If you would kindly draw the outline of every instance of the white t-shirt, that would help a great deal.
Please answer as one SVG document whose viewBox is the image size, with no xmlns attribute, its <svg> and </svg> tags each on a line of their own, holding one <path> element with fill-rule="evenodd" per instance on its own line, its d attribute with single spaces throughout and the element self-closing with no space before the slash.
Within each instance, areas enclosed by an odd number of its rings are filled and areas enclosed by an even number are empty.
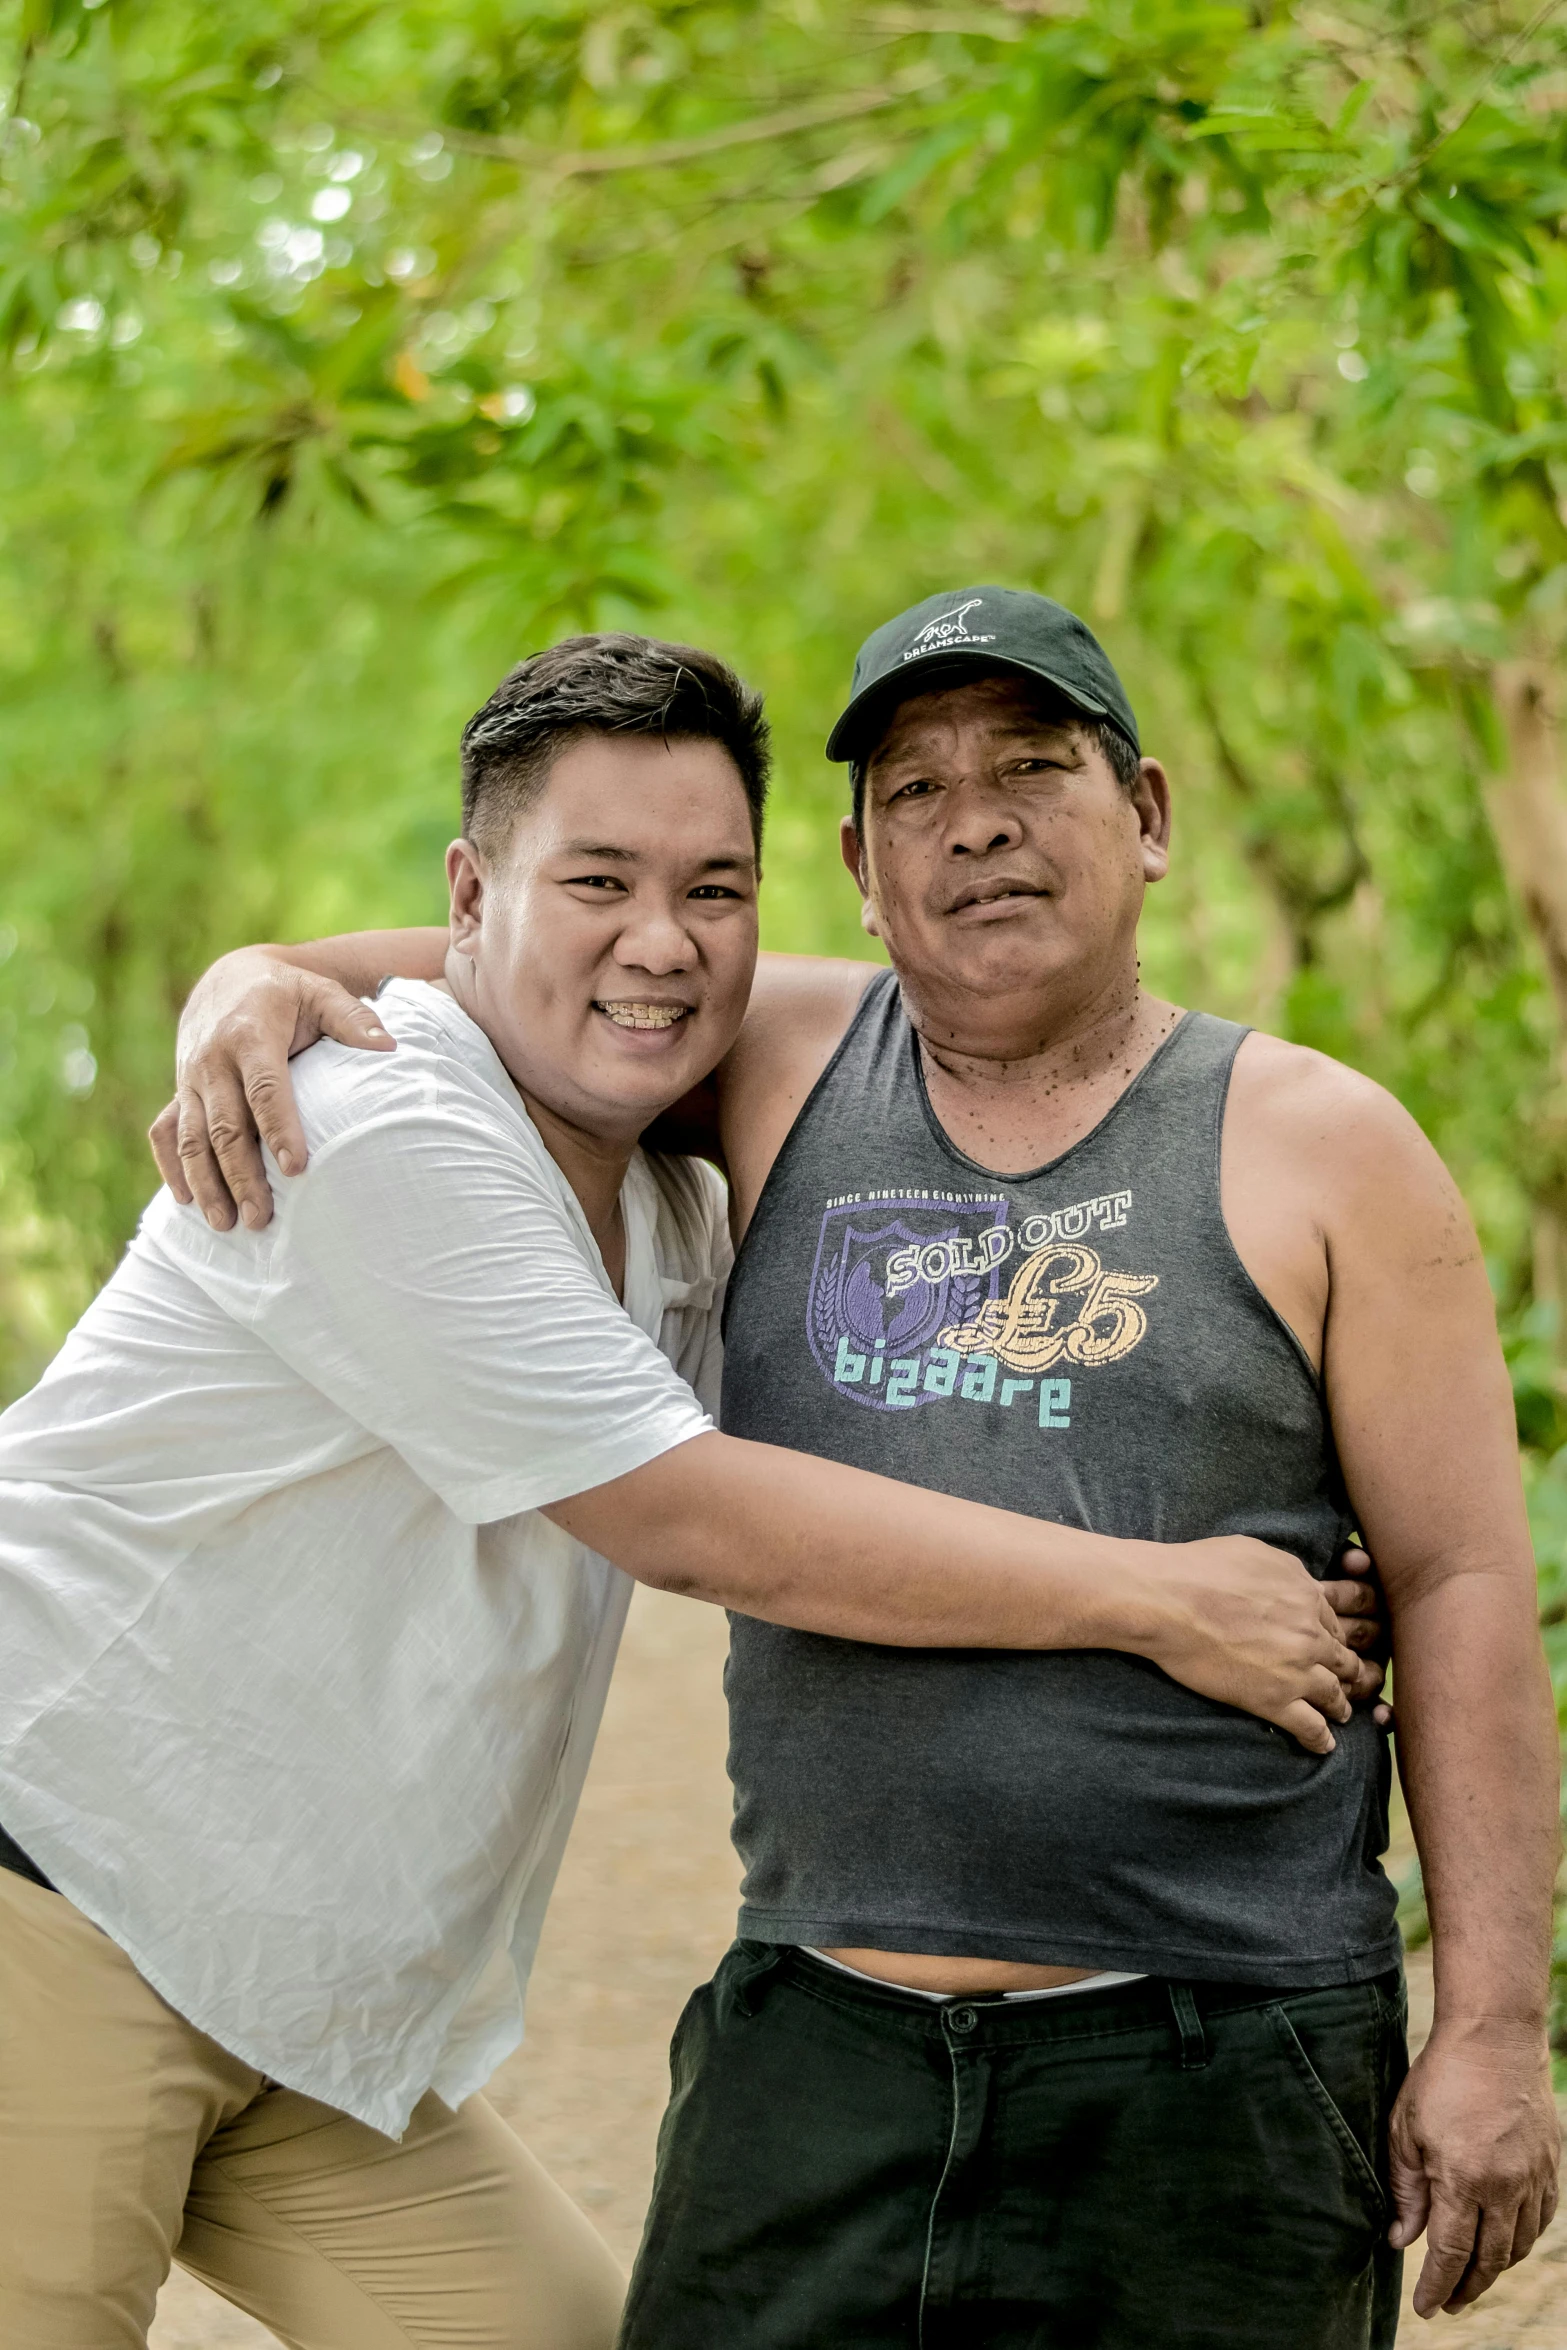
<svg viewBox="0 0 1567 2350">
<path fill-rule="evenodd" d="M 312 1158 L 304 1177 L 274 1183 L 277 1211 L 266 1231 L 218 1233 L 160 1192 L 122 1264 L 37 1387 L 0 1420 L 0 1823 L 180 2013 L 262 2072 L 396 2135 L 426 2088 L 454 2104 L 478 2088 L 521 2036 L 523 1987 L 596 1730 L 631 1585 L 538 1513 L 543 1505 L 624 1475 L 712 1425 L 692 1387 L 712 1398 L 718 1368 L 717 1309 L 729 1252 L 721 1183 L 698 1161 L 634 1159 L 625 1184 L 626 1306 L 618 1304 L 581 1210 L 487 1038 L 441 990 L 398 981 L 377 1004 L 400 1049 L 379 1057 L 320 1043 L 293 1065 Z"/>
</svg>

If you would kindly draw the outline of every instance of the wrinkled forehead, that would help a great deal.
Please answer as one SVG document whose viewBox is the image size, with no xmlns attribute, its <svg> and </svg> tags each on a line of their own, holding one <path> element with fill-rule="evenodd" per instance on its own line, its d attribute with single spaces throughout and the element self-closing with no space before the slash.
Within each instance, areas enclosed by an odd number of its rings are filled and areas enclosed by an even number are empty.
<svg viewBox="0 0 1567 2350">
<path fill-rule="evenodd" d="M 1000 741 L 1044 734 L 1071 737 L 1083 722 L 1080 714 L 1048 687 L 1014 675 L 994 672 L 932 686 L 904 698 L 890 711 L 879 739 L 866 755 L 866 770 L 878 769 L 911 757 L 926 757 L 955 749 L 964 738 L 980 737 Z"/>
</svg>

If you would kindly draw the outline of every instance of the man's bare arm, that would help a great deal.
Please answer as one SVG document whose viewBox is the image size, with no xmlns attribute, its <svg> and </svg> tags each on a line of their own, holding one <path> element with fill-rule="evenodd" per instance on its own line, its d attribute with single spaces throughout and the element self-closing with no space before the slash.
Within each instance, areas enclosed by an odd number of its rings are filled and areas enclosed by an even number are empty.
<svg viewBox="0 0 1567 2350">
<path fill-rule="evenodd" d="M 177 1200 L 196 1203 L 214 1229 L 231 1229 L 238 1213 L 254 1229 L 271 1219 L 273 1201 L 259 1146 L 265 1143 L 284 1175 L 301 1174 L 309 1157 L 286 1063 L 323 1035 L 350 1047 L 390 1051 L 394 1042 L 364 1001 L 388 975 L 429 980 L 441 977 L 449 933 L 433 928 L 348 934 L 294 945 L 261 944 L 235 950 L 212 965 L 193 989 L 180 1023 L 176 1097 L 154 1121 L 149 1138 L 160 1173 Z M 779 1108 L 796 1094 L 802 1103 L 838 1041 L 875 966 L 808 957 L 764 955 L 760 960 L 746 1027 L 723 1072 L 722 1092 L 736 1106 L 719 1123 L 719 1086 L 712 1080 L 666 1114 L 648 1134 L 649 1146 L 706 1155 L 727 1166 L 739 1135 L 749 1137 L 732 1170 L 749 1205 L 796 1110 L 778 1119 Z"/>
<path fill-rule="evenodd" d="M 1533 1559 L 1520 1485 L 1513 1411 L 1479 1247 L 1458 1190 L 1412 1120 L 1378 1087 L 1314 1056 L 1291 1054 L 1273 1089 L 1281 1149 L 1315 1189 L 1327 1245 L 1329 1284 L 1324 1369 L 1337 1445 L 1359 1526 L 1376 1558 L 1391 1609 L 1399 1765 L 1422 1863 L 1433 1929 L 1437 2005 L 1432 2035 L 1398 2102 L 1391 2136 L 1397 2243 L 1429 2237 L 1415 2308 L 1423 2315 L 1468 2304 L 1529 2247 L 1555 2208 L 1558 2140 L 1544 2030 L 1558 1826 L 1557 1725 L 1538 1633 Z"/>
<path fill-rule="evenodd" d="M 1251 1539 L 1229 1537 L 1185 1544 L 1123 1541 L 965 1501 L 784 1449 L 709 1432 L 604 1486 L 549 1506 L 546 1515 L 639 1580 L 795 1628 L 884 1645 L 1016 1649 L 1113 1648 L 1147 1657 L 1185 1685 L 1274 1722 L 1316 1753 L 1332 1749 L 1329 1721 L 1345 1719 L 1358 1660 L 1342 1644 L 1323 1590 L 1296 1560 Z"/>
<path fill-rule="evenodd" d="M 736 1243 L 743 1235 L 782 1143 L 833 1056 L 879 966 L 871 962 L 771 954 L 761 959 L 746 1021 L 717 1074 L 716 1096 L 725 1165 L 731 1188 L 731 1217 Z"/>
</svg>

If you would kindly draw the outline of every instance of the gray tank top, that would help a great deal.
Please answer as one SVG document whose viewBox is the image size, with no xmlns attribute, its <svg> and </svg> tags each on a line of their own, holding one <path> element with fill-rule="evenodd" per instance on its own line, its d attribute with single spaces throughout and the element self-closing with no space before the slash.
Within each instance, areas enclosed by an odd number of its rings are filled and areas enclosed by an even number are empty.
<svg viewBox="0 0 1567 2350">
<path fill-rule="evenodd" d="M 931 1113 L 915 1041 L 891 973 L 879 977 L 779 1153 L 728 1292 L 723 1427 L 973 1500 L 1110 1534 L 1170 1541 L 1241 1532 L 1287 1549 L 1323 1578 L 1351 1527 L 1320 1386 L 1298 1343 L 1240 1265 L 1221 1214 L 1218 1160 L 1229 1075 L 1244 1029 L 1190 1013 L 1089 1136 L 1044 1169 L 998 1177 L 962 1155 Z M 727 1679 L 745 1936 L 775 1942 L 976 1956 L 1298 1987 L 1364 1979 L 1396 1962 L 1395 1895 L 1381 1868 L 1389 1771 L 1385 1739 L 1364 1710 L 1339 1731 L 1334 1755 L 1315 1759 L 1279 1730 L 1181 1687 L 1147 1661 L 1117 1653 L 934 1652 L 851 1643 L 735 1617 Z"/>
</svg>

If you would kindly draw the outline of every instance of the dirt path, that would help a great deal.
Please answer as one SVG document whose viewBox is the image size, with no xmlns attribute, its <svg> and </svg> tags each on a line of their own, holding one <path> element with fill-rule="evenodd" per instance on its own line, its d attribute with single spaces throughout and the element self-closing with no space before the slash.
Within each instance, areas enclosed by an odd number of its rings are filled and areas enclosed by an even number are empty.
<svg viewBox="0 0 1567 2350">
<path fill-rule="evenodd" d="M 718 1611 L 639 1590 L 577 1825 L 547 1924 L 530 2000 L 530 2037 L 491 2085 L 496 2104 L 627 2261 L 635 2250 L 651 2172 L 653 2144 L 667 2083 L 666 2050 L 670 2029 L 691 1987 L 709 1973 L 732 1934 L 737 1874 L 729 1844 L 720 1671 L 726 1639 Z M 1463 2350 L 1567 2350 L 1567 2223 L 1559 2222 L 1533 2257 L 1457 2327 L 1441 2320 L 1431 2333 L 1407 2317 L 1400 2340 L 1458 2341 Z M 175 2270 L 160 2302 L 151 2350 L 277 2350 L 272 2337 Z M 1413 2019 L 1423 2031 L 1428 1978 L 1411 1968 Z"/>
</svg>

